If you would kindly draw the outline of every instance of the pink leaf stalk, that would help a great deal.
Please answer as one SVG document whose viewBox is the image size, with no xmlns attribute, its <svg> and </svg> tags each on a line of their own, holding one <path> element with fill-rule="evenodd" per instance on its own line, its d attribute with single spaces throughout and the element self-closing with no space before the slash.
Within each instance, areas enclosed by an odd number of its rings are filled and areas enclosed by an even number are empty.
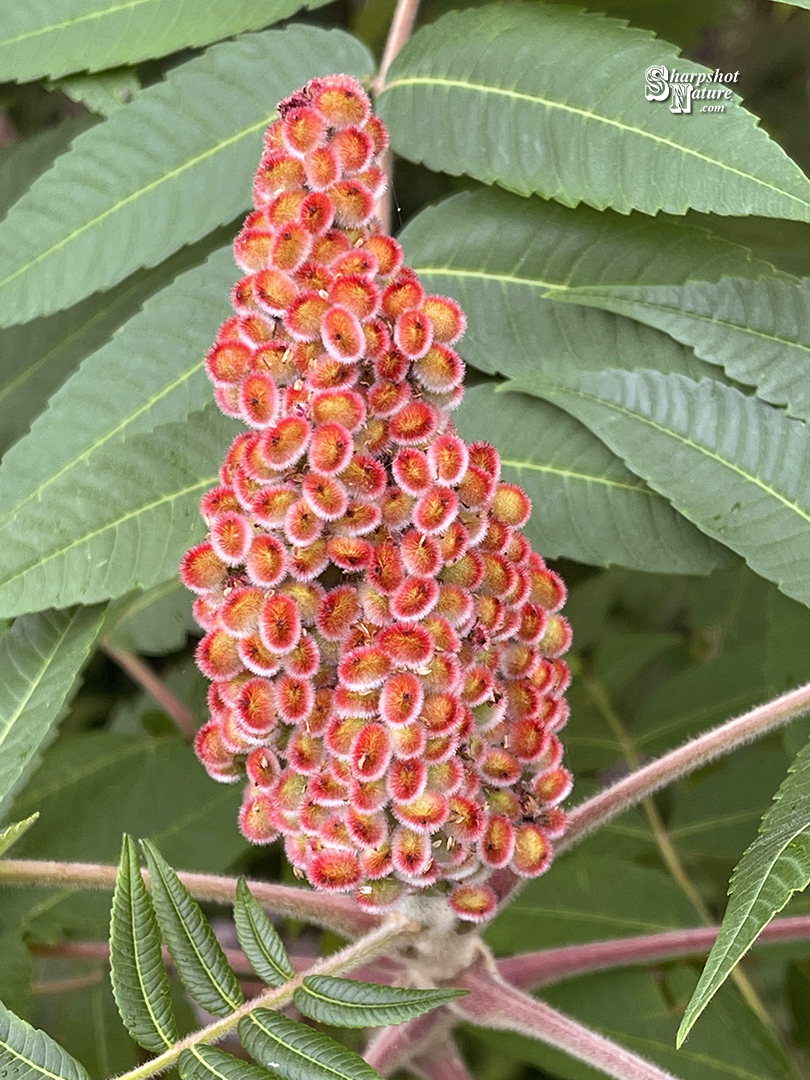
<svg viewBox="0 0 810 1080">
<path fill-rule="evenodd" d="M 559 805 L 572 786 L 558 733 L 565 723 L 570 628 L 560 613 L 565 586 L 522 535 L 532 507 L 523 489 L 501 480 L 499 454 L 488 443 L 464 443 L 450 417 L 463 395 L 464 364 L 453 347 L 464 331 L 465 317 L 455 300 L 426 293 L 395 240 L 383 233 L 372 211 L 387 181 L 379 163 L 389 138 L 360 85 L 346 75 L 315 79 L 279 105 L 280 119 L 269 127 L 253 190 L 255 205 L 234 245 L 244 275 L 232 292 L 235 315 L 223 324 L 206 363 L 220 409 L 247 424 L 226 455 L 218 485 L 201 500 L 208 536 L 182 560 L 181 578 L 197 595 L 194 612 L 205 633 L 197 651 L 197 663 L 210 680 L 210 718 L 197 735 L 197 753 L 212 777 L 230 783 L 248 777 L 239 823 L 246 838 L 261 845 L 283 836 L 286 855 L 298 873 L 321 891 L 353 893 L 359 908 L 376 915 L 425 890 L 447 894 L 458 917 L 479 922 L 493 914 L 497 896 L 485 882 L 499 868 L 531 878 L 546 871 L 566 818 Z"/>
<path fill-rule="evenodd" d="M 469 971 L 460 982 L 471 990 L 470 995 L 453 1004 L 453 1011 L 480 1026 L 514 1032 L 543 1041 L 588 1064 L 617 1080 L 677 1080 L 676 1077 L 547 1005 L 528 996 L 486 971 Z"/>
</svg>

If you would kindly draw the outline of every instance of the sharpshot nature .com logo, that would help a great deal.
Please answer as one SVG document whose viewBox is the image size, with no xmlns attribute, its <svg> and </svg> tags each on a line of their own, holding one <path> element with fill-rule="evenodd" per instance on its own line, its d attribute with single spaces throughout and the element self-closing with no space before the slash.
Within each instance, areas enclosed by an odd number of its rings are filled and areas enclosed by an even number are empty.
<svg viewBox="0 0 810 1080">
<path fill-rule="evenodd" d="M 664 65 L 655 65 L 648 68 L 645 73 L 646 86 L 645 96 L 648 101 L 659 102 L 671 100 L 670 109 L 671 113 L 691 113 L 693 102 L 704 102 L 698 111 L 705 113 L 721 113 L 725 111 L 725 105 L 733 100 L 733 92 L 725 84 L 738 82 L 739 71 L 723 73 L 718 68 L 713 72 L 679 72 Z"/>
</svg>

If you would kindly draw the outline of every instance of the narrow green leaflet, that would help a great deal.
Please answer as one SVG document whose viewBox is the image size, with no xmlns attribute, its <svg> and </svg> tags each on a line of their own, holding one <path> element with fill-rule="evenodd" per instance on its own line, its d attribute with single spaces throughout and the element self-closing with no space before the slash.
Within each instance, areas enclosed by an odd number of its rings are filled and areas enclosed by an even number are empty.
<svg viewBox="0 0 810 1080">
<path fill-rule="evenodd" d="M 32 826 L 38 819 L 40 813 L 36 812 L 27 818 L 9 825 L 0 832 L 0 856 L 4 855 Z"/>
<path fill-rule="evenodd" d="M 596 565 L 616 564 L 648 572 L 706 574 L 724 561 L 726 553 L 674 510 L 668 501 L 633 474 L 593 433 L 562 410 L 527 395 L 497 391 L 497 383 L 471 387 L 454 417 L 460 432 L 467 441 L 491 440 L 501 453 L 504 478 L 522 485 L 533 500 L 533 514 L 525 530 L 536 549 L 551 557 L 563 556 Z"/>
<path fill-rule="evenodd" d="M 756 388 L 759 398 L 778 405 L 786 405 L 792 414 L 804 420 L 810 419 L 810 381 L 807 376 L 810 365 L 810 287 L 806 281 L 795 283 L 769 278 L 758 280 L 725 277 L 718 283 L 694 281 L 678 286 L 575 288 L 562 293 L 550 292 L 547 297 L 595 307 L 625 315 L 666 332 L 695 351 L 703 360 L 720 365 L 731 378 Z"/>
<path fill-rule="evenodd" d="M 141 874 L 136 846 L 131 837 L 125 834 L 111 912 L 110 941 L 111 981 L 120 1016 L 133 1039 L 146 1049 L 159 1053 L 175 1043 L 179 1036 L 171 1002 L 168 978 L 163 964 L 159 930 L 152 904 Z"/>
<path fill-rule="evenodd" d="M 322 1033 L 270 1010 L 259 1008 L 239 1022 L 239 1036 L 244 1046 L 259 1064 L 274 1071 L 285 1080 L 379 1080 L 379 1074 L 356 1054 Z"/>
<path fill-rule="evenodd" d="M 152 898 L 163 938 L 171 954 L 179 974 L 192 997 L 205 1009 L 217 1016 L 227 1016 L 240 1006 L 244 999 L 236 976 L 228 964 L 221 947 L 199 906 L 171 868 L 150 841 L 141 841 L 149 868 Z"/>
<path fill-rule="evenodd" d="M 218 327 L 229 311 L 228 296 L 236 274 L 230 249 L 224 248 L 215 251 L 205 262 L 183 273 L 146 302 L 109 342 L 84 360 L 77 372 L 54 395 L 28 435 L 7 453 L 0 468 L 0 525 L 17 517 L 29 502 L 49 502 L 54 483 L 66 482 L 89 463 L 94 465 L 99 451 L 127 436 L 151 431 L 160 424 L 182 420 L 211 401 L 211 388 L 204 372 L 204 358 Z M 135 286 L 133 277 L 101 299 L 95 296 L 76 308 L 92 319 L 91 309 L 95 304 L 97 320 L 104 321 L 107 304 L 114 304 L 120 289 L 126 295 Z M 33 323 L 33 327 L 68 319 L 70 311 Z M 4 335 L 22 335 L 32 327 L 3 330 Z"/>
<path fill-rule="evenodd" d="M 626 372 L 613 370 L 600 373 L 583 372 L 549 379 L 537 377 L 518 386 L 548 398 L 582 421 L 640 476 L 672 502 L 673 506 L 702 530 L 743 556 L 754 571 L 777 584 L 788 595 L 810 605 L 810 430 L 766 403 L 709 379 L 698 384 L 682 376 L 650 371 Z"/>
<path fill-rule="evenodd" d="M 810 743 L 796 757 L 762 821 L 759 834 L 743 856 L 731 879 L 728 905 L 719 933 L 688 1006 L 678 1033 L 678 1045 L 682 1044 L 693 1025 L 713 996 L 774 915 L 782 910 L 795 892 L 805 889 L 810 881 Z"/>
<path fill-rule="evenodd" d="M 269 1080 L 271 1074 L 259 1067 L 237 1058 L 213 1046 L 202 1044 L 184 1050 L 178 1060 L 178 1069 L 182 1080 Z"/>
<path fill-rule="evenodd" d="M 597 284 L 680 284 L 697 274 L 706 280 L 717 280 L 723 273 L 754 277 L 774 271 L 767 262 L 752 259 L 746 248 L 710 237 L 705 230 L 670 221 L 597 212 L 583 206 L 574 212 L 552 202 L 521 198 L 496 189 L 461 193 L 419 213 L 400 234 L 408 262 L 417 271 L 427 290 L 456 297 L 468 315 L 468 329 L 459 346 L 465 360 L 482 371 L 514 376 L 551 367 L 586 369 L 655 367 L 663 371 L 677 371 L 695 378 L 717 375 L 717 369 L 695 358 L 691 350 L 638 322 L 594 309 L 565 305 L 542 299 L 549 288 L 566 289 Z"/>
<path fill-rule="evenodd" d="M 44 502 L 32 503 L 4 528 L 0 557 L 0 612 L 11 614 L 119 596 L 136 588 L 148 588 L 173 574 L 184 551 L 203 535 L 197 506 L 203 493 L 217 482 L 219 466 L 236 427 L 211 406 L 180 423 L 164 425 L 151 433 L 110 445 L 51 487 Z"/>
<path fill-rule="evenodd" d="M 270 920 L 250 891 L 245 878 L 239 878 L 234 907 L 234 920 L 239 943 L 257 975 L 270 986 L 282 986 L 296 975 L 285 948 Z"/>
<path fill-rule="evenodd" d="M 673 119 L 669 100 L 645 101 L 645 71 L 652 66 L 709 77 L 711 70 L 679 57 L 674 46 L 616 20 L 556 6 L 506 4 L 450 13 L 416 33 L 390 68 L 378 109 L 391 128 L 394 149 L 405 157 L 454 175 L 467 174 L 523 194 L 537 193 L 572 206 L 583 201 L 595 207 L 683 214 L 689 207 L 716 213 L 810 220 L 810 182 L 734 96 L 721 115 L 701 113 L 702 101 L 694 101 L 692 115 Z"/>
<path fill-rule="evenodd" d="M 34 1028 L 9 1011 L 0 1002 L 0 1075 L 10 1075 L 15 1080 L 89 1080 L 88 1074 L 81 1064 L 72 1057 L 44 1032 Z"/>
<path fill-rule="evenodd" d="M 295 991 L 294 1002 L 300 1012 L 314 1020 L 333 1026 L 358 1028 L 399 1024 L 465 995 L 466 991 L 449 988 L 435 989 L 417 989 L 378 985 L 321 975 L 305 977 L 302 986 Z"/>
<path fill-rule="evenodd" d="M 183 245 L 193 242 L 248 207 L 253 176 L 262 151 L 262 131 L 273 117 L 276 102 L 313 76 L 339 70 L 364 77 L 372 68 L 371 56 L 357 40 L 340 30 L 325 31 L 311 26 L 293 26 L 222 44 L 170 72 L 165 79 L 140 93 L 136 100 L 75 140 L 69 152 L 19 200 L 0 227 L 0 325 L 14 324 L 66 307 L 99 289 L 107 289 L 139 267 L 154 265 Z"/>
<path fill-rule="evenodd" d="M 0 669 L 3 673 L 0 689 L 0 807 L 5 805 L 9 797 L 27 774 L 39 751 L 48 742 L 76 687 L 79 673 L 89 656 L 103 624 L 104 607 L 99 606 L 92 608 L 78 608 L 71 611 L 48 611 L 19 618 L 0 640 Z"/>
<path fill-rule="evenodd" d="M 195 273 L 187 268 L 199 266 L 209 253 L 228 239 L 224 226 L 193 246 L 183 248 L 155 269 L 136 272 L 113 289 L 31 323 L 0 329 L 0 453 L 5 453 L 0 471 L 2 498 L 11 500 L 0 512 L 0 522 L 9 511 L 16 514 L 19 500 L 41 485 L 112 436 L 118 435 L 132 424 L 135 430 L 148 430 L 151 424 L 181 418 L 188 408 L 201 407 L 211 399 L 205 378 L 194 379 L 220 319 L 227 311 L 227 293 L 237 273 L 228 250 L 215 255 Z M 44 417 L 33 425 L 35 433 L 18 449 L 6 454 L 6 447 L 26 432 L 40 412 Z M 60 389 L 81 361 L 98 349 L 98 355 L 86 361 L 82 371 L 65 390 Z M 127 323 L 108 348 L 101 348 L 123 323 Z M 175 381 L 186 364 L 187 376 Z"/>
<path fill-rule="evenodd" d="M 327 0 L 233 0 L 226 4 L 200 4 L 192 0 L 36 0 L 24 4 L 3 0 L 0 4 L 0 81 L 27 80 L 85 70 L 95 71 L 165 55 L 187 47 L 198 46 L 248 30 L 256 30 L 288 17 L 303 8 L 311 9 L 322 5 Z"/>
</svg>

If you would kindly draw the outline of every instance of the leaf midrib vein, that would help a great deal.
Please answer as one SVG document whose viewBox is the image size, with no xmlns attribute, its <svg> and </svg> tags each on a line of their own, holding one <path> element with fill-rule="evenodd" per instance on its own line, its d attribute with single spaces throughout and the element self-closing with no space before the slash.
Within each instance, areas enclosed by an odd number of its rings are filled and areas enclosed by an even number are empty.
<svg viewBox="0 0 810 1080">
<path fill-rule="evenodd" d="M 39 500 L 44 491 L 66 473 L 87 460 L 107 443 L 143 415 L 147 413 L 172 392 L 184 383 L 189 381 L 203 367 L 204 361 L 200 361 L 190 368 L 180 373 L 176 379 L 163 387 L 132 413 L 122 418 L 114 427 L 110 428 L 79 454 L 64 464 L 54 473 L 42 481 L 8 511 L 0 517 L 0 523 L 7 521 L 18 514 L 21 509 L 33 500 Z"/>
<path fill-rule="evenodd" d="M 785 347 L 793 348 L 810 353 L 810 346 L 800 341 L 782 337 L 751 326 L 721 318 L 671 304 L 639 297 L 625 296 L 620 292 L 615 294 L 619 300 L 627 303 L 696 321 L 749 335 Z M 597 299 L 611 299 L 612 291 L 609 286 L 604 289 L 598 287 L 592 290 L 587 287 L 582 287 L 581 294 Z M 567 293 L 565 302 L 577 303 L 578 287 L 567 290 L 553 290 Z M 555 299 L 553 295 L 547 299 Z M 673 286 L 678 289 L 683 286 Z"/>
<path fill-rule="evenodd" d="M 27 565 L 9 577 L 0 582 L 0 591 L 33 570 L 38 569 L 55 559 L 64 556 L 75 547 L 88 544 L 97 537 L 108 531 L 117 529 L 128 521 L 192 493 L 215 482 L 218 474 L 213 474 L 187 487 L 162 496 L 152 502 L 138 507 L 128 512 L 121 517 L 77 538 L 65 546 Z"/>
<path fill-rule="evenodd" d="M 82 613 L 82 608 L 73 617 L 68 620 L 63 631 L 46 657 L 42 658 L 43 662 L 35 678 L 30 681 L 28 692 L 24 695 L 17 707 L 4 725 L 0 739 L 0 747 L 1 747 L 24 711 L 33 695 L 41 684 L 59 652 L 64 641 Z"/>
<path fill-rule="evenodd" d="M 598 122 L 661 144 L 759 185 L 796 202 L 802 207 L 810 208 L 809 202 L 777 186 L 691 148 L 624 122 L 600 115 L 589 110 L 545 98 L 540 95 L 526 93 L 507 88 L 495 87 L 469 81 L 437 77 L 411 76 L 393 80 L 386 85 L 385 91 L 397 86 L 420 85 L 434 85 L 472 91 L 534 102 L 550 109 L 556 109 Z"/>
<path fill-rule="evenodd" d="M 23 1062 L 36 1073 L 49 1077 L 53 1080 L 67 1080 L 62 1074 L 54 1073 L 37 1063 L 24 1056 L 21 1052 L 4 1040 L 0 1040 L 0 1048 L 4 1049 L 14 1058 L 21 1062 Z M 83 1070 L 79 1075 L 87 1075 Z"/>
<path fill-rule="evenodd" d="M 97 225 L 124 207 L 155 190 L 165 183 L 176 178 L 207 159 L 253 133 L 266 127 L 276 114 L 275 110 L 260 121 L 244 128 L 176 167 L 163 174 L 116 202 L 101 213 L 90 219 L 4 278 L 0 282 L 1 289 L 39 263 L 70 243 L 89 229 Z"/>
<path fill-rule="evenodd" d="M 22 33 L 12 38 L 0 40 L 0 48 L 16 44 L 22 41 L 48 33 L 68 28 L 89 21 L 117 14 L 122 11 L 135 8 L 144 4 L 156 2 L 156 0 L 128 0 L 126 2 L 83 14 L 79 16 Z"/>
<path fill-rule="evenodd" d="M 500 464 L 520 470 L 524 469 L 557 475 L 569 479 L 602 484 L 607 487 L 612 487 L 651 497 L 664 499 L 661 495 L 644 486 L 643 483 L 633 484 L 611 480 L 610 478 L 576 472 L 548 465 L 541 465 L 531 462 L 502 458 Z"/>
<path fill-rule="evenodd" d="M 685 435 L 654 420 L 617 403 L 588 392 L 558 384 L 555 388 L 561 391 L 613 410 L 631 419 L 644 424 L 726 467 L 744 479 L 750 482 L 810 524 L 810 513 L 784 495 L 768 485 L 762 480 L 716 452 L 695 442 Z"/>
</svg>

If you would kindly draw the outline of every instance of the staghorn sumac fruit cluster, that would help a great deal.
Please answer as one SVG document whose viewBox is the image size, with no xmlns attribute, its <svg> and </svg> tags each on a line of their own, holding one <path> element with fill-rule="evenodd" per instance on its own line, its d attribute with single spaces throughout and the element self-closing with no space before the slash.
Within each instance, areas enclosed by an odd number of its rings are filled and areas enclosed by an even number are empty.
<svg viewBox="0 0 810 1080">
<path fill-rule="evenodd" d="M 558 805 L 572 786 L 558 735 L 567 718 L 568 667 L 561 658 L 571 639 L 562 615 L 565 587 L 521 533 L 532 508 L 523 489 L 500 479 L 499 453 L 488 443 L 466 444 L 454 430 L 450 413 L 461 402 L 464 364 L 453 347 L 464 331 L 465 317 L 455 300 L 426 294 L 395 240 L 381 232 L 373 210 L 387 183 L 379 164 L 388 136 L 359 83 L 345 75 L 315 79 L 279 105 L 280 119 L 269 126 L 253 190 L 255 205 L 235 243 L 235 257 L 245 274 L 232 291 L 235 315 L 223 324 L 206 363 L 220 409 L 248 425 L 228 450 L 218 485 L 201 500 L 209 536 L 185 555 L 180 575 L 197 596 L 193 611 L 205 632 L 197 651 L 198 665 L 210 680 L 210 719 L 197 734 L 196 752 L 212 777 L 226 782 L 248 777 L 239 824 L 246 838 L 261 845 L 282 836 L 288 860 L 318 890 L 354 893 L 361 908 L 381 913 L 418 889 L 446 892 L 458 916 L 475 922 L 491 915 L 497 899 L 485 880 L 501 867 L 530 878 L 546 871 L 565 817 Z"/>
</svg>

